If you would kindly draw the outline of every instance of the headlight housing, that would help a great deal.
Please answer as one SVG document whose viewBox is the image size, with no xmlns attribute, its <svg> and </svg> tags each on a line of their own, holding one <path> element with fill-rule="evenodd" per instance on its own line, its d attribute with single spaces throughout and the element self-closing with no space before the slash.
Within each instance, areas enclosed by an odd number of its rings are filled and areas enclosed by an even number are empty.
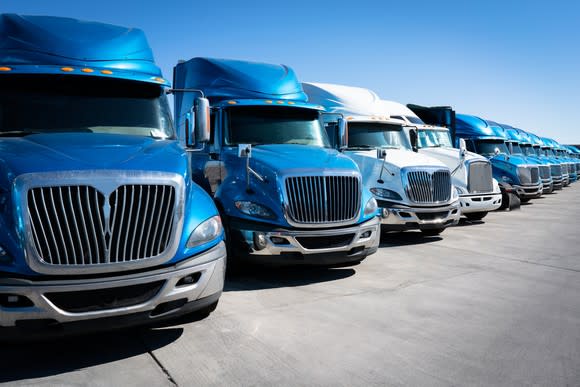
<svg viewBox="0 0 580 387">
<path fill-rule="evenodd" d="M 249 201 L 236 201 L 235 204 L 236 208 L 243 213 L 250 216 L 268 219 L 274 219 L 275 215 L 272 210 L 267 207 L 260 204 Z"/>
<path fill-rule="evenodd" d="M 196 227 L 194 231 L 191 234 L 187 242 L 186 247 L 191 248 L 211 241 L 218 237 L 222 234 L 223 230 L 222 222 L 220 217 L 216 215 L 213 217 L 206 220 Z"/>
<path fill-rule="evenodd" d="M 374 187 L 369 190 L 375 195 L 381 198 L 395 200 L 402 200 L 401 196 L 397 193 L 394 191 L 387 189 L 378 187 Z"/>
<path fill-rule="evenodd" d="M 364 209 L 364 214 L 365 216 L 370 215 L 377 212 L 378 207 L 377 202 L 374 198 L 372 198 L 367 201 L 367 202 Z"/>
</svg>

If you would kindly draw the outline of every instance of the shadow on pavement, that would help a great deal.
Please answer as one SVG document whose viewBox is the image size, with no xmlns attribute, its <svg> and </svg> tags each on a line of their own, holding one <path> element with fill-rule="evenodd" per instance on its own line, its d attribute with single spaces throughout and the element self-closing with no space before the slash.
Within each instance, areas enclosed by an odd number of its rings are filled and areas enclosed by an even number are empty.
<svg viewBox="0 0 580 387">
<path fill-rule="evenodd" d="M 340 280 L 354 275 L 357 272 L 352 268 L 348 268 L 336 266 L 332 267 L 309 267 L 305 266 L 291 267 L 265 267 L 254 265 L 249 265 L 227 274 L 224 291 L 242 291 L 302 286 L 314 283 L 326 282 Z"/>
<path fill-rule="evenodd" d="M 156 330 L 141 328 L 142 329 L 122 330 L 113 332 L 79 336 L 73 336 L 57 338 L 33 342 L 29 341 L 4 343 L 0 343 L 0 382 L 11 382 L 20 380 L 47 377 L 80 370 L 90 367 L 126 359 L 152 351 L 165 346 L 177 340 L 183 334 L 183 328 Z M 143 342 L 142 334 L 147 334 L 147 345 Z"/>
<path fill-rule="evenodd" d="M 382 233 L 381 238 L 381 242 L 379 247 L 400 246 L 413 245 L 417 245 L 436 242 L 442 240 L 442 236 L 427 236 L 423 235 L 420 231 L 406 231 L 404 232 L 396 232 Z"/>
<path fill-rule="evenodd" d="M 481 220 L 470 220 L 466 218 L 460 218 L 460 220 L 458 224 L 452 227 L 468 227 L 472 226 L 485 224 L 485 221 Z"/>
</svg>

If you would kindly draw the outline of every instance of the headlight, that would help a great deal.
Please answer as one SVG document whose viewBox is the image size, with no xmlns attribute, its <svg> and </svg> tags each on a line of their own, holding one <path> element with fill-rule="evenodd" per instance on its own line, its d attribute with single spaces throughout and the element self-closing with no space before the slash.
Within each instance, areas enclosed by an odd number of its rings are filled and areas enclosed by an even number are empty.
<svg viewBox="0 0 580 387">
<path fill-rule="evenodd" d="M 364 215 L 370 215 L 377 212 L 378 206 L 376 200 L 373 198 L 371 198 L 366 204 L 364 210 Z"/>
<path fill-rule="evenodd" d="M 210 218 L 198 225 L 195 229 L 191 234 L 187 242 L 186 247 L 191 248 L 203 244 L 212 240 L 218 237 L 222 234 L 223 227 L 219 216 L 215 216 Z"/>
<path fill-rule="evenodd" d="M 276 218 L 275 217 L 274 213 L 268 208 L 262 205 L 253 202 L 247 201 L 236 201 L 235 204 L 236 208 L 246 215 L 263 218 L 270 219 Z"/>
<path fill-rule="evenodd" d="M 454 186 L 453 186 L 451 198 L 453 200 L 457 199 L 461 193 L 460 189 L 458 187 Z"/>
<path fill-rule="evenodd" d="M 401 196 L 397 193 L 391 190 L 386 189 L 377 187 L 373 188 L 369 190 L 375 195 L 381 198 L 395 200 L 402 200 Z"/>
</svg>

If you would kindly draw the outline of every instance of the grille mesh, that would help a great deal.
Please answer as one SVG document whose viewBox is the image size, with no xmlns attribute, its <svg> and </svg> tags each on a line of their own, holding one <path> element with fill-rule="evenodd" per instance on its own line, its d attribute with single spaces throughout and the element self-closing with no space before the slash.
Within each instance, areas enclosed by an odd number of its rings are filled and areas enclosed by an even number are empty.
<svg viewBox="0 0 580 387">
<path fill-rule="evenodd" d="M 541 179 L 549 179 L 551 176 L 550 166 L 546 165 L 543 165 L 539 166 L 540 175 Z"/>
<path fill-rule="evenodd" d="M 34 244 L 37 252 L 44 263 L 55 265 L 83 266 L 136 261 L 154 257 L 163 253 L 169 246 L 174 224 L 175 190 L 171 185 L 124 185 L 116 189 L 108 199 L 92 186 L 64 186 L 32 188 L 28 192 L 27 200 L 29 217 Z M 106 211 L 110 213 L 108 223 Z"/>
<path fill-rule="evenodd" d="M 562 176 L 562 169 L 560 165 L 556 164 L 555 165 L 551 165 L 551 175 L 554 177 L 561 178 Z"/>
<path fill-rule="evenodd" d="M 334 223 L 350 221 L 357 218 L 360 208 L 360 182 L 357 176 L 302 176 L 286 178 L 285 187 L 288 200 L 288 215 L 294 223 L 309 224 Z"/>
<path fill-rule="evenodd" d="M 468 188 L 469 192 L 473 194 L 482 193 L 493 192 L 492 174 L 492 170 L 490 162 L 480 161 L 477 162 L 473 162 L 469 164 L 468 177 Z"/>
<path fill-rule="evenodd" d="M 537 184 L 539 181 L 539 171 L 538 167 L 519 167 L 518 170 L 518 176 L 522 185 L 530 185 Z"/>
<path fill-rule="evenodd" d="M 450 171 L 441 171 L 432 172 L 428 171 L 411 171 L 407 173 L 408 186 L 407 190 L 410 200 L 416 203 L 435 203 L 448 201 L 451 196 L 451 182 Z"/>
</svg>

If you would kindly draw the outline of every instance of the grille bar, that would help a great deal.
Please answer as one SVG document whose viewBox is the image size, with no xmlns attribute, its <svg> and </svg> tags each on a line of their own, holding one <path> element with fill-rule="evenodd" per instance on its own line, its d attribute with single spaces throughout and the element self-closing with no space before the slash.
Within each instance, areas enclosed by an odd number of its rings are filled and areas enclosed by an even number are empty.
<svg viewBox="0 0 580 387">
<path fill-rule="evenodd" d="M 440 170 L 438 171 L 411 171 L 407 172 L 407 192 L 410 200 L 416 203 L 436 203 L 448 201 L 451 196 L 451 177 L 449 171 Z"/>
<path fill-rule="evenodd" d="M 288 216 L 292 222 L 302 224 L 342 223 L 354 220 L 359 215 L 361 195 L 360 180 L 357 176 L 299 176 L 297 177 L 288 177 L 285 182 L 286 195 L 288 202 Z"/>
</svg>

